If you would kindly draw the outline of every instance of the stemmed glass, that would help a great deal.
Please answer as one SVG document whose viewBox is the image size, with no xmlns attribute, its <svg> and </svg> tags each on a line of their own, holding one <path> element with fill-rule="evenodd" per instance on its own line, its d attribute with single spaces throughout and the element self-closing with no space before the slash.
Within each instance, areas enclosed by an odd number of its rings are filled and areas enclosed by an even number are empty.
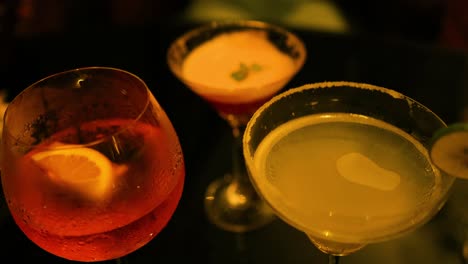
<svg viewBox="0 0 468 264">
<path fill-rule="evenodd" d="M 290 89 L 276 96 L 257 110 L 247 125 L 243 139 L 244 155 L 251 180 L 258 193 L 267 201 L 281 219 L 305 233 L 316 247 L 329 255 L 329 263 L 337 263 L 340 256 L 353 253 L 368 244 L 392 239 L 415 229 L 431 219 L 445 203 L 455 178 L 440 171 L 431 163 L 428 152 L 431 137 L 436 130 L 446 126 L 438 116 L 425 106 L 402 94 L 392 90 L 367 84 L 348 82 L 323 82 Z"/>
<path fill-rule="evenodd" d="M 236 20 L 238 21 L 221 21 L 204 24 L 187 32 L 175 40 L 169 48 L 167 56 L 168 64 L 175 76 L 194 92 L 208 102 L 231 127 L 233 136 L 232 163 L 232 172 L 215 180 L 208 186 L 205 196 L 205 208 L 209 220 L 222 229 L 235 232 L 249 231 L 267 224 L 274 218 L 270 208 L 259 198 L 248 179 L 242 154 L 242 136 L 245 125 L 254 111 L 288 83 L 303 65 L 306 55 L 306 50 L 302 41 L 291 32 L 278 26 L 259 21 Z"/>
<path fill-rule="evenodd" d="M 166 225 L 175 211 L 182 194 L 185 174 L 184 160 L 178 138 L 170 120 L 142 79 L 131 73 L 119 69 L 103 67 L 88 67 L 61 72 L 47 77 L 29 86 L 11 101 L 5 113 L 2 144 L 1 177 L 4 194 L 11 213 L 16 223 L 28 238 L 44 250 L 62 258 L 75 261 L 92 262 L 116 259 L 120 261 L 122 257 L 142 247 L 154 238 Z"/>
</svg>

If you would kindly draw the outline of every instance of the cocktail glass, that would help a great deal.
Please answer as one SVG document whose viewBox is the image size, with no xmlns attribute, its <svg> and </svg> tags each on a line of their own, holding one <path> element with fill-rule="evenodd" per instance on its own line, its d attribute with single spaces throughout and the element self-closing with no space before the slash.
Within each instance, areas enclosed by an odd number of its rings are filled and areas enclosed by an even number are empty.
<svg viewBox="0 0 468 264">
<path fill-rule="evenodd" d="M 258 21 L 240 21 L 210 22 L 187 32 L 175 40 L 169 48 L 167 56 L 168 64 L 173 74 L 195 93 L 207 101 L 230 126 L 233 134 L 232 172 L 224 177 L 220 177 L 208 186 L 205 196 L 205 208 L 209 220 L 222 229 L 235 232 L 249 231 L 267 224 L 274 218 L 270 208 L 259 198 L 248 179 L 242 154 L 242 135 L 246 124 L 254 111 L 288 83 L 304 64 L 306 53 L 306 49 L 303 43 L 295 34 L 281 27 Z"/>
<path fill-rule="evenodd" d="M 31 85 L 12 100 L 5 113 L 2 143 L 1 177 L 4 194 L 14 220 L 27 237 L 43 249 L 59 257 L 74 261 L 91 262 L 116 259 L 120 261 L 122 257 L 140 248 L 156 237 L 166 225 L 175 211 L 182 194 L 185 174 L 184 160 L 178 138 L 170 120 L 144 82 L 139 77 L 120 69 L 101 67 L 91 67 L 72 70 L 51 75 Z"/>
<path fill-rule="evenodd" d="M 392 90 L 367 84 L 348 82 L 323 82 L 290 89 L 274 97 L 256 111 L 247 125 L 243 139 L 244 155 L 251 180 L 255 188 L 281 219 L 305 233 L 317 248 L 328 254 L 330 263 L 338 263 L 339 257 L 355 252 L 368 244 L 392 239 L 414 230 L 431 219 L 445 203 L 455 178 L 440 171 L 432 164 L 428 154 L 429 141 L 435 131 L 446 126 L 438 116 L 425 106 L 402 94 Z"/>
</svg>

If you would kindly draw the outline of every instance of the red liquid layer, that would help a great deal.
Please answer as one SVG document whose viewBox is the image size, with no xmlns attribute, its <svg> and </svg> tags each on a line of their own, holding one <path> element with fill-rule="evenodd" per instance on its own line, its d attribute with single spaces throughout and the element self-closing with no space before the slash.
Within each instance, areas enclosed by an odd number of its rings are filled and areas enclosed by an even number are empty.
<svg viewBox="0 0 468 264">
<path fill-rule="evenodd" d="M 212 106 L 220 113 L 224 114 L 241 115 L 250 115 L 254 113 L 262 104 L 266 102 L 270 98 L 262 98 L 261 100 L 245 103 L 240 103 L 232 104 L 214 101 L 209 101 Z"/>
<path fill-rule="evenodd" d="M 218 113 L 221 117 L 227 120 L 233 125 L 246 125 L 252 115 L 258 108 L 269 100 L 269 98 L 263 98 L 254 101 L 242 103 L 229 103 L 213 100 L 212 98 L 204 97 L 209 103 Z"/>
<path fill-rule="evenodd" d="M 5 176 L 3 182 L 7 201 L 16 223 L 31 240 L 48 252 L 67 259 L 87 262 L 113 259 L 129 254 L 146 244 L 164 228 L 175 211 L 182 194 L 185 171 L 182 155 L 178 142 L 174 142 L 175 134 L 167 134 L 160 128 L 141 123 L 131 124 L 122 120 L 109 120 L 87 124 L 81 127 L 79 134 L 73 129 L 60 132 L 52 137 L 54 141 L 73 143 L 85 142 L 95 139 L 96 134 L 102 136 L 112 134 L 123 126 L 128 125 L 134 126 L 115 136 L 112 142 L 107 141 L 96 146 L 96 149 L 103 153 L 115 163 L 128 166 L 127 172 L 115 178 L 111 196 L 104 200 L 91 200 L 81 194 L 51 181 L 31 160 L 29 155 L 16 159 L 6 159 L 4 163 Z M 8 165 L 18 163 L 15 167 Z"/>
</svg>

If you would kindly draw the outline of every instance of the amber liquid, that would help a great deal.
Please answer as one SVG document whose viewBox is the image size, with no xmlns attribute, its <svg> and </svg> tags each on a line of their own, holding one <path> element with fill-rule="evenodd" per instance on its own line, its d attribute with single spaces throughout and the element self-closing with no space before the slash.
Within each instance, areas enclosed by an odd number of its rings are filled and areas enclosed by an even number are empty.
<svg viewBox="0 0 468 264">
<path fill-rule="evenodd" d="M 112 193 L 106 200 L 93 200 L 53 182 L 31 161 L 30 154 L 16 158 L 13 152 L 7 154 L 4 163 L 5 176 L 2 180 L 5 194 L 13 218 L 24 233 L 34 242 L 46 251 L 66 259 L 87 262 L 115 259 L 128 254 L 145 245 L 164 228 L 175 211 L 183 190 L 185 170 L 181 152 L 174 140 L 175 134 L 166 134 L 167 130 L 142 123 L 130 123 L 124 120 L 108 120 L 85 124 L 78 129 L 69 129 L 55 134 L 50 141 L 59 141 L 69 143 L 79 143 L 106 137 L 125 126 L 129 128 L 107 140 L 92 147 L 104 154 L 115 164 L 128 166 L 128 170 L 114 179 Z"/>
</svg>

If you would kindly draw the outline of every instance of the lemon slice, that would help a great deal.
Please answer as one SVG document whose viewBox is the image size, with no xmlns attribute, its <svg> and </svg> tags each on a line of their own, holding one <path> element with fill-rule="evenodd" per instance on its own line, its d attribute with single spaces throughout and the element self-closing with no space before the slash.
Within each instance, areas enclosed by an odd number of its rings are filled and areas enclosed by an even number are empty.
<svg viewBox="0 0 468 264">
<path fill-rule="evenodd" d="M 432 139 L 430 153 L 430 157 L 433 163 L 441 170 L 455 177 L 468 179 L 468 123 L 455 123 L 439 130 L 434 135 Z"/>
<path fill-rule="evenodd" d="M 48 176 L 53 182 L 70 188 L 91 199 L 102 199 L 106 198 L 112 189 L 113 179 L 113 171 L 112 162 L 105 156 L 96 150 L 76 145 L 55 143 L 55 147 L 33 154 L 32 158 L 38 166 L 46 172 Z"/>
</svg>

